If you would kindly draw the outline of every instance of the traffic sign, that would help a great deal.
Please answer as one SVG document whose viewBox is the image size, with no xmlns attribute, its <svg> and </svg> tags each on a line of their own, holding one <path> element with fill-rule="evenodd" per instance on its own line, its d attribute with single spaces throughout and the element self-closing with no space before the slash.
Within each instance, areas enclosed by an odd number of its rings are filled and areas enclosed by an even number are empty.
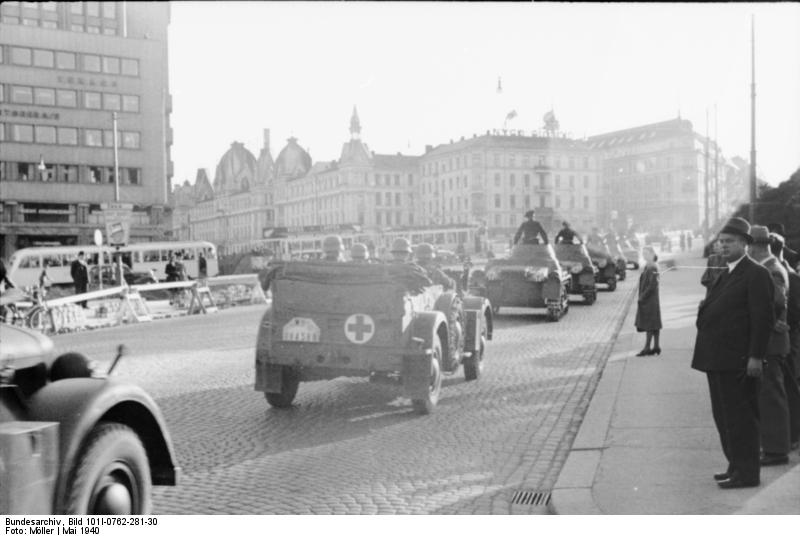
<svg viewBox="0 0 800 537">
<path fill-rule="evenodd" d="M 133 207 L 133 205 L 128 203 L 103 203 L 101 206 L 106 227 L 106 235 L 108 244 L 112 246 L 121 246 L 129 243 L 130 229 L 130 224 Z"/>
</svg>

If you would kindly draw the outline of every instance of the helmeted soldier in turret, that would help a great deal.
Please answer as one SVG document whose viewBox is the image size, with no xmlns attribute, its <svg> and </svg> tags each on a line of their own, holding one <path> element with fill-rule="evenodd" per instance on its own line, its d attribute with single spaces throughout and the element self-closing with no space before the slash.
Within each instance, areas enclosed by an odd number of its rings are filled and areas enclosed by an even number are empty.
<svg viewBox="0 0 800 537">
<path fill-rule="evenodd" d="M 548 244 L 548 238 L 546 232 L 539 222 L 533 219 L 535 213 L 532 209 L 525 213 L 525 217 L 527 220 L 522 223 L 515 234 L 513 244 L 517 244 L 521 240 L 523 244 Z"/>
<path fill-rule="evenodd" d="M 578 244 L 582 243 L 581 239 L 575 231 L 571 229 L 569 222 L 563 221 L 562 223 L 563 227 L 558 233 L 555 238 L 555 243 L 558 244 L 562 243 L 565 244 L 574 244 L 577 237 Z"/>
<path fill-rule="evenodd" d="M 370 262 L 370 257 L 368 248 L 365 244 L 361 243 L 355 243 L 351 248 L 350 256 L 352 261 L 356 263 L 365 264 Z"/>
<path fill-rule="evenodd" d="M 587 246 L 592 246 L 600 248 L 605 244 L 605 240 L 600 233 L 597 227 L 592 227 L 592 233 L 588 236 L 587 241 Z"/>
<path fill-rule="evenodd" d="M 455 282 L 434 265 L 435 251 L 432 245 L 428 243 L 422 243 L 417 246 L 416 253 L 416 263 L 426 271 L 428 276 L 434 284 L 443 286 L 444 290 L 448 290 L 455 289 Z"/>
<path fill-rule="evenodd" d="M 395 264 L 404 263 L 411 261 L 412 250 L 410 242 L 404 238 L 398 238 L 393 241 L 390 252 L 391 256 L 390 262 Z"/>
<path fill-rule="evenodd" d="M 343 261 L 343 256 L 344 246 L 341 237 L 337 235 L 324 237 L 322 244 L 323 254 L 323 260 L 327 261 L 338 262 Z"/>
</svg>

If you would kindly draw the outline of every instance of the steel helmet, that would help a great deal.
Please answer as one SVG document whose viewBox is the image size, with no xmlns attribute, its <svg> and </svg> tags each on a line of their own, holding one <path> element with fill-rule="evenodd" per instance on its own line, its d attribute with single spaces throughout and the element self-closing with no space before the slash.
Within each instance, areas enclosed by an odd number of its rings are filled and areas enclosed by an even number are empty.
<svg viewBox="0 0 800 537">
<path fill-rule="evenodd" d="M 428 243 L 422 243 L 417 246 L 416 251 L 416 256 L 419 261 L 427 262 L 432 260 L 435 256 L 435 252 L 433 246 Z"/>
<path fill-rule="evenodd" d="M 322 247 L 325 257 L 332 257 L 339 256 L 344 249 L 343 241 L 340 236 L 335 235 L 324 237 L 322 244 Z"/>
<path fill-rule="evenodd" d="M 393 241 L 390 252 L 393 253 L 402 253 L 411 254 L 412 250 L 410 242 L 405 238 L 398 238 Z"/>
<path fill-rule="evenodd" d="M 355 243 L 351 248 L 350 256 L 352 260 L 365 261 L 369 259 L 369 253 L 368 249 L 366 245 L 362 243 Z"/>
</svg>

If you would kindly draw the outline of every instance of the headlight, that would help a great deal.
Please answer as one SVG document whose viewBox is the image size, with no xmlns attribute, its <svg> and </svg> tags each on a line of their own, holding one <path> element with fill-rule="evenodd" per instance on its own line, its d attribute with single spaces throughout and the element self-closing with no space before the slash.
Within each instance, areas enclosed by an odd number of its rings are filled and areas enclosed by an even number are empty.
<svg viewBox="0 0 800 537">
<path fill-rule="evenodd" d="M 546 280 L 549 274 L 548 268 L 544 267 L 538 268 L 527 268 L 525 271 L 525 277 L 527 281 L 541 282 Z"/>
<path fill-rule="evenodd" d="M 582 264 L 579 263 L 571 267 L 571 269 L 570 269 L 573 274 L 580 274 L 578 273 L 582 272 L 583 268 Z"/>
<path fill-rule="evenodd" d="M 598 267 L 601 268 L 605 268 L 607 264 L 607 260 L 604 258 L 603 258 L 598 261 Z"/>
<path fill-rule="evenodd" d="M 492 267 L 486 270 L 486 278 L 489 280 L 495 280 L 500 279 L 500 274 L 501 272 L 499 268 L 495 267 Z"/>
</svg>

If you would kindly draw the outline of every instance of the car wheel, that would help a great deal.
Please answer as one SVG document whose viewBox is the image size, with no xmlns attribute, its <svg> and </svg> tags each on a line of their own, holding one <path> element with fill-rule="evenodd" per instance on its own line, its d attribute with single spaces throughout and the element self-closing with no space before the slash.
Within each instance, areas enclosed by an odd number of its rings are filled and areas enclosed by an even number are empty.
<svg viewBox="0 0 800 537">
<path fill-rule="evenodd" d="M 617 281 L 615 276 L 614 278 L 610 278 L 607 282 L 609 291 L 615 291 L 617 285 Z"/>
<path fill-rule="evenodd" d="M 424 398 L 420 399 L 413 399 L 412 404 L 416 412 L 426 415 L 431 413 L 437 404 L 440 395 L 442 379 L 441 371 L 442 347 L 440 339 L 436 336 L 433 343 L 433 358 L 431 362 L 431 371 L 430 382 L 428 392 Z"/>
<path fill-rule="evenodd" d="M 41 307 L 37 306 L 27 313 L 24 323 L 25 326 L 31 329 L 36 330 L 45 334 L 51 334 L 56 332 L 56 326 L 54 326 L 53 320 L 48 311 Z"/>
<path fill-rule="evenodd" d="M 124 425 L 115 423 L 101 423 L 91 433 L 73 472 L 69 483 L 65 507 L 68 514 L 125 515 L 131 514 L 135 515 L 148 514 L 151 509 L 151 477 L 147 454 L 137 434 L 130 428 Z"/>
<path fill-rule="evenodd" d="M 281 391 L 277 393 L 265 392 L 265 397 L 270 406 L 277 408 L 290 408 L 297 393 L 299 386 L 299 377 L 297 373 L 293 368 L 286 366 L 281 366 Z"/>
<path fill-rule="evenodd" d="M 470 381 L 477 380 L 481 375 L 483 367 L 483 359 L 488 331 L 485 318 L 481 324 L 480 349 L 463 362 L 465 381 Z"/>
<path fill-rule="evenodd" d="M 596 297 L 597 297 L 596 291 L 592 290 L 593 291 L 587 291 L 583 294 L 586 306 L 587 305 L 591 305 L 596 301 Z"/>
</svg>

